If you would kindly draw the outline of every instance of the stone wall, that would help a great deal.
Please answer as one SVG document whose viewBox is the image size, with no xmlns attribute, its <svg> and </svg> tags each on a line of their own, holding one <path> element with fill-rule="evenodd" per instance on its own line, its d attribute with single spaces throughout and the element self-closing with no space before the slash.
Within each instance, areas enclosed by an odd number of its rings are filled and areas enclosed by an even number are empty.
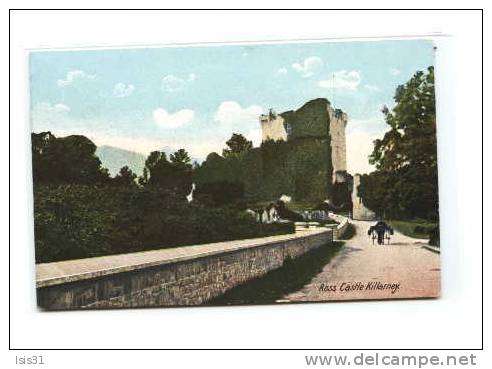
<svg viewBox="0 0 492 369">
<path fill-rule="evenodd" d="M 284 125 L 284 119 L 280 115 L 276 115 L 275 118 L 271 118 L 267 115 L 260 115 L 260 122 L 262 130 L 262 142 L 269 140 L 269 139 L 277 141 L 278 140 L 287 141 L 288 135 Z"/>
<path fill-rule="evenodd" d="M 346 150 L 346 137 L 345 130 L 347 122 L 347 115 L 343 113 L 336 114 L 331 105 L 327 106 L 330 122 L 330 131 L 332 153 L 333 175 L 333 183 L 343 181 L 345 178 L 339 174 L 347 171 Z"/>
<path fill-rule="evenodd" d="M 68 261 L 37 265 L 37 292 L 38 306 L 47 310 L 55 310 L 89 308 L 122 308 L 133 307 L 199 305 L 246 281 L 259 277 L 271 270 L 281 267 L 287 258 L 295 258 L 317 247 L 329 247 L 333 239 L 333 232 L 328 229 L 309 229 L 295 234 L 267 237 L 260 239 L 243 240 L 143 252 L 138 253 Z"/>
<path fill-rule="evenodd" d="M 360 185 L 361 179 L 360 174 L 355 174 L 353 177 L 352 201 L 353 208 L 352 209 L 352 218 L 358 220 L 376 220 L 376 214 L 364 205 L 362 199 L 358 194 L 358 186 Z"/>
<path fill-rule="evenodd" d="M 332 228 L 333 230 L 333 235 L 334 239 L 339 239 L 345 232 L 350 223 L 348 218 L 344 216 L 336 214 L 331 214 L 329 217 L 338 222 L 338 224 Z"/>
<path fill-rule="evenodd" d="M 334 231 L 334 237 L 335 239 L 339 239 L 345 232 L 350 223 L 348 218 L 342 216 L 338 216 L 340 217 L 336 220 L 340 222 L 335 228 Z"/>
</svg>

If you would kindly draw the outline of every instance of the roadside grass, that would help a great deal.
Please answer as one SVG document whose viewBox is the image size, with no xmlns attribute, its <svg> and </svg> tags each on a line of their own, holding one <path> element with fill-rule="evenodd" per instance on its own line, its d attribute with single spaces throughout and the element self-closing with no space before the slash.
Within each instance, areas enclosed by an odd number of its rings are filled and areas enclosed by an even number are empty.
<svg viewBox="0 0 492 369">
<path fill-rule="evenodd" d="M 429 239 L 429 232 L 437 226 L 437 222 L 431 222 L 423 220 L 390 220 L 389 223 L 391 227 L 405 235 L 410 237 L 423 239 Z"/>
<path fill-rule="evenodd" d="M 298 290 L 311 281 L 314 276 L 321 272 L 323 268 L 341 248 L 344 243 L 337 241 L 319 247 L 295 259 L 286 259 L 281 267 L 271 271 L 262 276 L 235 287 L 223 294 L 205 303 L 207 305 L 212 305 L 216 306 L 225 305 L 252 304 L 270 304 L 275 302 L 284 296 L 290 293 Z"/>
<path fill-rule="evenodd" d="M 343 234 L 337 239 L 342 240 L 349 240 L 354 237 L 356 233 L 356 229 L 354 225 L 351 223 L 349 223 Z"/>
</svg>

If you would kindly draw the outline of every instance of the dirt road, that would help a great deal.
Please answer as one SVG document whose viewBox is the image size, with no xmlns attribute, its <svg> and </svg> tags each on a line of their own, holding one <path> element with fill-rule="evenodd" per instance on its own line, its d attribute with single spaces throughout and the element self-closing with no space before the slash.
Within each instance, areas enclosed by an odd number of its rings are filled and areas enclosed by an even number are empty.
<svg viewBox="0 0 492 369">
<path fill-rule="evenodd" d="M 390 245 L 373 245 L 372 239 L 367 235 L 367 229 L 375 222 L 352 221 L 356 229 L 356 235 L 351 239 L 345 242 L 345 246 L 323 268 L 321 272 L 313 277 L 311 281 L 300 289 L 284 296 L 279 302 L 298 301 L 347 300 L 399 298 L 438 297 L 440 292 L 440 266 L 439 255 L 422 247 L 427 241 L 411 238 L 397 232 L 392 236 Z"/>
</svg>

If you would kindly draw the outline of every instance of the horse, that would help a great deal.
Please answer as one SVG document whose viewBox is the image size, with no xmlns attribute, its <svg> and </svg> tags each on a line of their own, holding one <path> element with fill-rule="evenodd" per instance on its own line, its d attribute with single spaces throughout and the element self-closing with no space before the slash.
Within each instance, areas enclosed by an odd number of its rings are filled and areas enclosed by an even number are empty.
<svg viewBox="0 0 492 369">
<path fill-rule="evenodd" d="M 378 221 L 375 225 L 370 227 L 368 231 L 368 235 L 372 237 L 373 245 L 376 239 L 379 245 L 384 244 L 384 240 L 386 239 L 388 244 L 390 243 L 391 235 L 395 234 L 394 233 L 393 229 L 384 222 L 382 221 Z"/>
</svg>

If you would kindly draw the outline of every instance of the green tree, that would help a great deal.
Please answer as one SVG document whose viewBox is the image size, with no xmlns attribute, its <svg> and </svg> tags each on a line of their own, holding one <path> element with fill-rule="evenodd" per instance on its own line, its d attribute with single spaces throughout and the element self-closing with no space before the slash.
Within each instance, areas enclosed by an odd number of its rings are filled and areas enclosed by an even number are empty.
<svg viewBox="0 0 492 369">
<path fill-rule="evenodd" d="M 192 180 L 192 168 L 191 159 L 189 155 L 186 150 L 182 148 L 170 155 L 170 161 L 172 165 L 173 169 L 172 173 L 171 180 L 172 187 L 177 193 L 186 194 L 191 190 Z"/>
<path fill-rule="evenodd" d="M 144 166 L 142 175 L 139 177 L 137 181 L 140 186 L 146 186 L 149 182 L 149 172 L 147 167 L 145 167 Z"/>
<path fill-rule="evenodd" d="M 120 170 L 118 174 L 114 177 L 113 182 L 115 185 L 119 186 L 132 187 L 136 186 L 136 182 L 137 175 L 127 166 L 123 166 Z"/>
<path fill-rule="evenodd" d="M 171 154 L 168 160 L 166 153 L 158 151 L 151 152 L 146 160 L 142 177 L 139 178 L 139 184 L 144 186 L 149 185 L 171 190 L 179 194 L 188 193 L 191 187 L 191 181 L 192 169 L 191 160 L 185 149 L 180 149 Z"/>
<path fill-rule="evenodd" d="M 96 184 L 107 183 L 110 178 L 108 170 L 102 167 L 99 158 L 95 155 L 96 145 L 90 140 L 84 136 L 80 135 L 74 135 L 60 138 L 56 138 L 51 132 L 42 132 L 38 134 L 34 133 L 31 134 L 32 148 L 33 180 L 35 185 L 43 183 L 54 183 L 59 184 L 64 183 L 71 184 L 75 183 L 82 184 Z"/>
<path fill-rule="evenodd" d="M 391 171 L 408 166 L 417 165 L 437 169 L 436 130 L 435 98 L 434 87 L 434 67 L 429 67 L 426 73 L 419 71 L 404 85 L 400 85 L 397 89 L 394 98 L 396 104 L 391 112 L 386 106 L 382 111 L 390 129 L 381 140 L 376 140 L 374 149 L 369 161 L 377 166 L 376 168 L 383 171 L 387 170 Z"/>
<path fill-rule="evenodd" d="M 173 165 L 177 168 L 181 170 L 187 170 L 191 169 L 192 165 L 189 163 L 191 163 L 191 159 L 185 149 L 180 149 L 175 152 L 175 153 L 170 155 L 170 160 Z"/>
<path fill-rule="evenodd" d="M 374 149 L 370 157 L 370 163 L 375 165 L 377 171 L 362 177 L 359 193 L 367 206 L 382 215 L 398 218 L 415 218 L 438 219 L 438 209 L 437 156 L 434 80 L 434 67 L 428 67 L 427 72 L 419 71 L 405 84 L 400 86 L 396 89 L 394 99 L 396 104 L 391 111 L 386 106 L 382 110 L 389 129 L 382 139 L 374 140 Z"/>
<path fill-rule="evenodd" d="M 150 153 L 145 162 L 144 171 L 142 176 L 138 182 L 142 185 L 151 185 L 161 187 L 169 187 L 170 177 L 172 176 L 173 168 L 172 164 L 169 161 L 165 152 L 154 151 Z"/>
<path fill-rule="evenodd" d="M 232 137 L 225 143 L 229 148 L 224 149 L 222 155 L 225 157 L 236 155 L 246 152 L 252 149 L 253 146 L 252 141 L 247 140 L 242 134 L 233 133 Z"/>
</svg>

